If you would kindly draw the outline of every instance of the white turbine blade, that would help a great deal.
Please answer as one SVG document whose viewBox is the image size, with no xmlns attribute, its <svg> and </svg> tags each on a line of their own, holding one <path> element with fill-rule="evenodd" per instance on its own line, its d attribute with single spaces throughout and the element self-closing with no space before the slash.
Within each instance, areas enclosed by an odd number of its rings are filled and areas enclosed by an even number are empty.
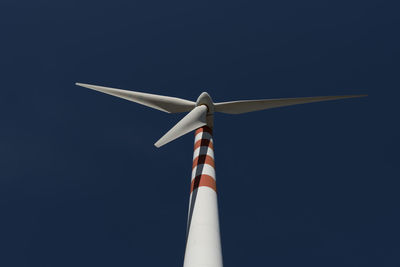
<svg viewBox="0 0 400 267">
<path fill-rule="evenodd" d="M 190 101 L 178 98 L 145 93 L 125 90 L 111 88 L 100 86 L 78 83 L 76 85 L 87 88 L 91 89 L 111 95 L 121 98 L 144 105 L 155 109 L 169 113 L 187 112 L 191 110 L 195 107 L 195 102 Z"/>
<path fill-rule="evenodd" d="M 349 98 L 363 97 L 368 95 L 347 95 L 343 96 L 326 96 L 312 97 L 290 98 L 273 99 L 251 100 L 247 100 L 215 103 L 214 108 L 216 112 L 226 113 L 231 114 L 238 114 L 268 109 L 293 105 L 309 103 Z"/>
<path fill-rule="evenodd" d="M 208 108 L 204 104 L 196 107 L 190 112 L 182 119 L 162 137 L 154 144 L 156 147 L 160 147 L 178 138 L 183 135 L 203 126 L 207 124 L 206 121 L 206 116 Z"/>
</svg>

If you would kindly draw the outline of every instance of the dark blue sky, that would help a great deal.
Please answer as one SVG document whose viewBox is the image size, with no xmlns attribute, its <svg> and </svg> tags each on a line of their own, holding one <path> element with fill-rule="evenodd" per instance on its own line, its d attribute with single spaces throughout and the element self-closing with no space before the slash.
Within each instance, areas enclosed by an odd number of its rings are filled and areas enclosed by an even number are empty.
<svg viewBox="0 0 400 267">
<path fill-rule="evenodd" d="M 215 119 L 215 143 L 222 241 L 225 266 L 383 266 L 400 266 L 400 180 L 399 73 L 400 19 L 395 1 L 159 1 L 26 1 L 4 0 L 0 2 L 0 78 L 0 266 L 181 266 L 183 262 L 192 155 L 193 133 L 157 150 L 152 144 L 180 119 L 182 115 L 171 115 L 75 86 L 75 81 L 194 99 L 203 91 L 208 91 L 215 101 L 262 98 L 369 93 L 368 98 L 296 106 L 235 116 L 218 114 Z"/>
</svg>

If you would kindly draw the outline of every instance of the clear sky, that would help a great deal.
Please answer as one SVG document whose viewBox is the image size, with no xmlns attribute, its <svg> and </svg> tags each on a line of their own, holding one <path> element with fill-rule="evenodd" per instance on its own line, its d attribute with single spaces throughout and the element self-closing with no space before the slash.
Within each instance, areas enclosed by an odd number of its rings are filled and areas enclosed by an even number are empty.
<svg viewBox="0 0 400 267">
<path fill-rule="evenodd" d="M 337 266 L 400 266 L 400 203 L 399 50 L 399 8 L 395 1 L 320 1 L 234 1 L 107 1 L 1 0 L 0 5 L 0 75 L 0 267 L 135 266 L 181 266 L 183 262 L 192 155 L 193 134 L 187 135 L 157 150 L 152 144 L 183 116 L 171 115 L 73 85 L 80 82 L 174 96 L 195 100 L 202 91 L 208 91 L 215 101 L 264 98 L 354 94 L 369 94 L 368 98 L 303 105 L 235 116 L 219 114 L 215 117 L 215 147 L 224 266 L 324 267 Z"/>
</svg>

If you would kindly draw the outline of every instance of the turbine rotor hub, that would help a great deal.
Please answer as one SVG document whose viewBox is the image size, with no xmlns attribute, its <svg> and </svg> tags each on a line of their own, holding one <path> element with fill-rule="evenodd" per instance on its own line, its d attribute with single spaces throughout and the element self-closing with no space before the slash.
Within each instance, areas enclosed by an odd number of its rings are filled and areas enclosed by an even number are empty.
<svg viewBox="0 0 400 267">
<path fill-rule="evenodd" d="M 211 97 L 210 96 L 207 92 L 202 92 L 204 93 L 201 93 L 196 102 L 196 106 L 205 105 L 207 106 L 208 110 L 207 114 L 209 115 L 214 113 L 214 104 Z"/>
</svg>

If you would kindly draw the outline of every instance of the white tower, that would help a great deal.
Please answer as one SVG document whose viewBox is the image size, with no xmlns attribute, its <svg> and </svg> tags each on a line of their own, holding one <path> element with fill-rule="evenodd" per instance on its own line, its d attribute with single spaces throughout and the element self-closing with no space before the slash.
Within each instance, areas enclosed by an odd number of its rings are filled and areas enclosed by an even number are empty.
<svg viewBox="0 0 400 267">
<path fill-rule="evenodd" d="M 195 135 L 193 161 L 191 181 L 189 209 L 188 216 L 187 239 L 184 263 L 184 267 L 223 267 L 222 258 L 219 223 L 218 212 L 216 179 L 214 157 L 214 150 L 212 134 L 212 129 L 206 125 L 196 130 Z"/>
</svg>

